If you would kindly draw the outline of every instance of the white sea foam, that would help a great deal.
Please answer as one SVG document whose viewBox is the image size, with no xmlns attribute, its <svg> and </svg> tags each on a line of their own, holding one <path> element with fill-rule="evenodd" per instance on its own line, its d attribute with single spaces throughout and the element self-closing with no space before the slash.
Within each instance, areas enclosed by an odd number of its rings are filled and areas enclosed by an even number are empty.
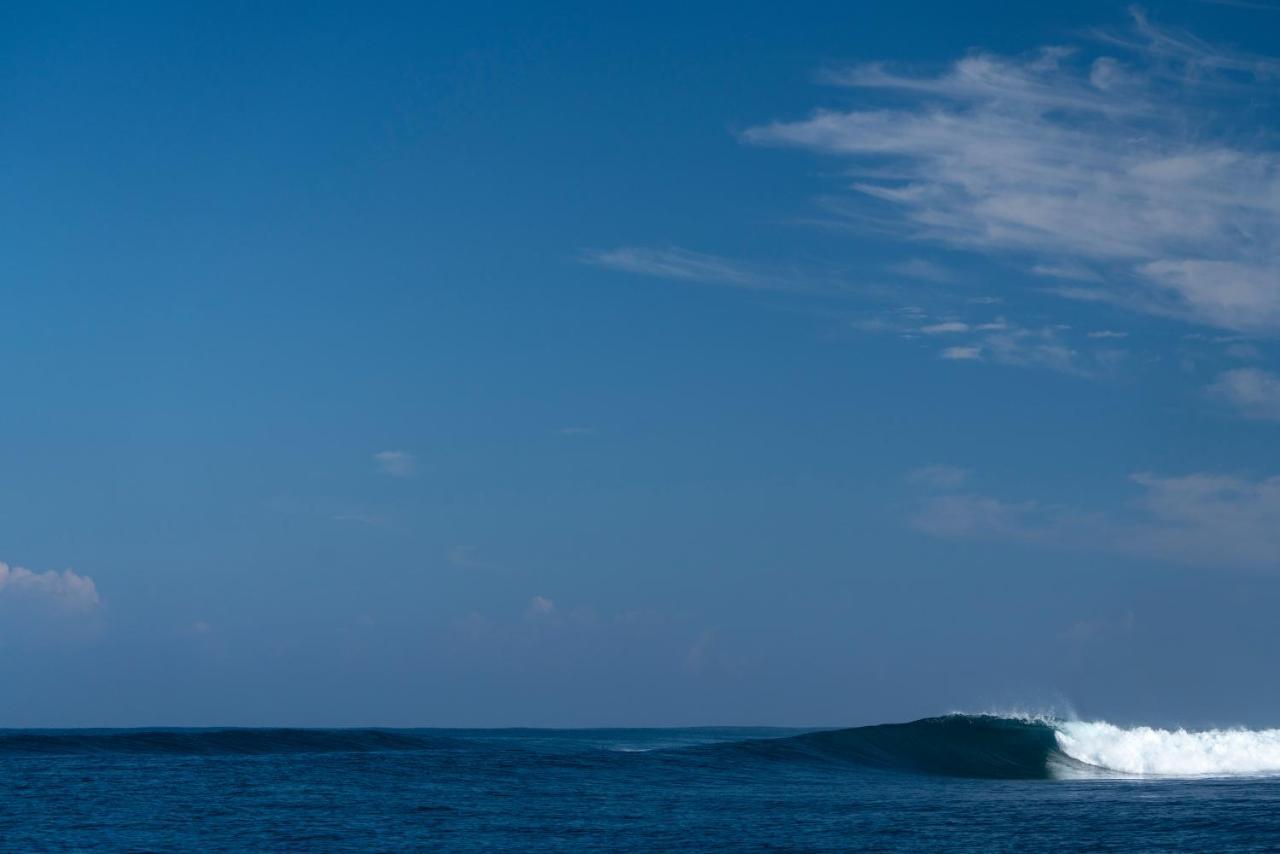
<svg viewBox="0 0 1280 854">
<path fill-rule="evenodd" d="M 1280 729 L 1255 730 L 1233 729 L 1196 731 L 1159 729 L 1148 727 L 1123 728 L 1104 722 L 1067 721 L 1054 724 L 1059 749 L 1069 757 L 1097 768 L 1124 774 L 1183 777 L 1194 776 L 1233 776 L 1280 775 Z"/>
</svg>

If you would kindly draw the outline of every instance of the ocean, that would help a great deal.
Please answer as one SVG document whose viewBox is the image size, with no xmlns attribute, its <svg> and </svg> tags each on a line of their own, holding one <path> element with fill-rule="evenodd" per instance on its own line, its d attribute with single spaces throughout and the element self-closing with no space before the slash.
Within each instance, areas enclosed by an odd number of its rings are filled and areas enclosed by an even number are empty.
<svg viewBox="0 0 1280 854">
<path fill-rule="evenodd" d="M 594 850 L 979 851 L 1276 850 L 1280 845 L 1280 776 L 1280 731 L 1174 731 L 1022 717 L 953 715 L 901 724 L 819 731 L 732 728 L 601 730 L 317 730 L 275 729 L 0 730 L 0 846 L 3 850 L 210 851 Z"/>
</svg>

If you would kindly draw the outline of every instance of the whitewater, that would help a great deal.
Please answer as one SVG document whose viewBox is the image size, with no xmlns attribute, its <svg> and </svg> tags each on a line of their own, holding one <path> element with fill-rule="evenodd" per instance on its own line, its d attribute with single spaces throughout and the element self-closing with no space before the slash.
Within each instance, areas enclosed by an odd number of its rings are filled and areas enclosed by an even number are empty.
<svg viewBox="0 0 1280 854">
<path fill-rule="evenodd" d="M 1063 754 L 1087 766 L 1128 775 L 1178 777 L 1280 775 L 1280 729 L 1214 729 L 1198 731 L 1182 729 L 1162 729 L 1145 726 L 1126 728 L 1103 722 L 1066 721 L 1052 723 L 1058 746 Z M 1070 776 L 1070 771 L 1060 771 L 1062 776 Z"/>
</svg>

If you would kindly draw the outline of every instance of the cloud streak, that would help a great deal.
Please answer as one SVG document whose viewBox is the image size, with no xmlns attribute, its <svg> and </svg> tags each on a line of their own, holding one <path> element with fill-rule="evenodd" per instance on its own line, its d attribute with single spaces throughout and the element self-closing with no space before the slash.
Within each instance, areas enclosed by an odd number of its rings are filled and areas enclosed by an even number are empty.
<svg viewBox="0 0 1280 854">
<path fill-rule="evenodd" d="M 745 261 L 673 246 L 661 247 L 626 246 L 611 249 L 585 251 L 579 259 L 586 264 L 630 274 L 752 291 L 829 297 L 865 295 L 875 290 L 874 286 L 852 284 L 837 270 L 802 266 L 772 265 Z M 925 266 L 911 265 L 911 274 L 918 278 L 943 275 L 943 271 L 926 262 Z"/>
<path fill-rule="evenodd" d="M 755 289 L 770 289 L 769 283 L 756 272 L 742 264 L 714 255 L 678 248 L 620 247 L 615 249 L 584 252 L 584 260 L 592 264 L 634 274 L 730 285 Z"/>
</svg>

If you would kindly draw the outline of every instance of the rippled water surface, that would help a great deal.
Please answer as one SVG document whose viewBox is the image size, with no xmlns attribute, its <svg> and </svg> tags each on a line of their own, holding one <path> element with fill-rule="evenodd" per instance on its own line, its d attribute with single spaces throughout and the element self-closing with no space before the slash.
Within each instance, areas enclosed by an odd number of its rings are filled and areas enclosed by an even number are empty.
<svg viewBox="0 0 1280 854">
<path fill-rule="evenodd" d="M 884 727 L 805 734 L 776 730 L 479 731 L 291 731 L 287 730 L 11 732 L 0 734 L 0 835 L 5 850 L 91 849 L 108 850 L 496 850 L 584 849 L 618 851 L 663 849 L 904 850 L 1176 850 L 1273 849 L 1280 838 L 1280 780 L 1265 776 L 1195 778 L 1061 778 L 1053 773 L 1028 774 L 1023 763 L 1035 764 L 1040 735 L 1023 729 L 969 727 L 951 722 L 919 733 Z"/>
</svg>

